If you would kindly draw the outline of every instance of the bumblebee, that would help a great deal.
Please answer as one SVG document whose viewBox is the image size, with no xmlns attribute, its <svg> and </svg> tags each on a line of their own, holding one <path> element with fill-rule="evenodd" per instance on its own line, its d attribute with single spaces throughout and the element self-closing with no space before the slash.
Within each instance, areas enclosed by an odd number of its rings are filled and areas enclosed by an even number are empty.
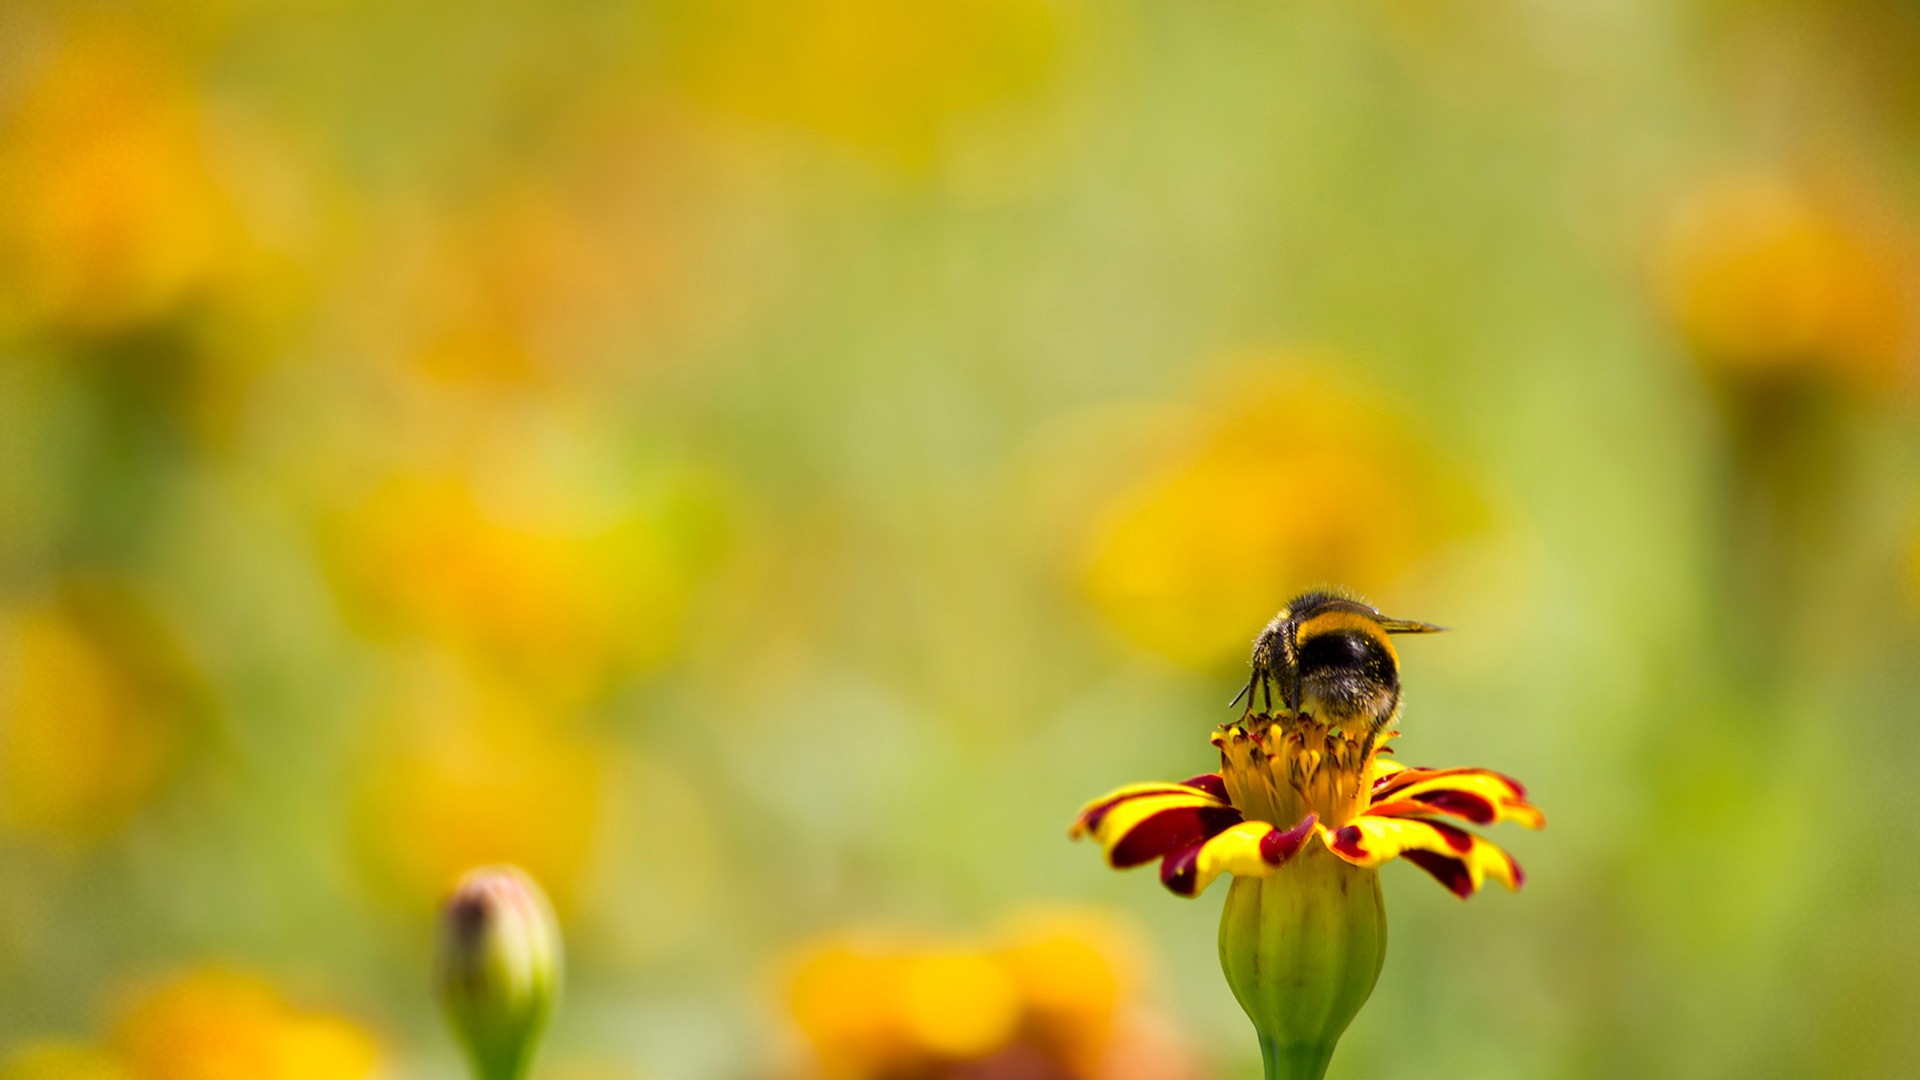
<svg viewBox="0 0 1920 1080">
<path fill-rule="evenodd" d="M 1351 596 L 1329 591 L 1310 591 L 1291 600 L 1253 641 L 1250 680 L 1230 705 L 1246 698 L 1248 715 L 1254 713 L 1256 696 L 1264 699 L 1265 711 L 1272 713 L 1276 689 L 1288 714 L 1310 713 L 1329 726 L 1336 726 L 1356 736 L 1364 731 L 1368 748 L 1397 718 L 1400 707 L 1398 659 L 1389 634 L 1438 632 L 1445 628 L 1422 622 L 1386 617 L 1373 607 Z"/>
</svg>

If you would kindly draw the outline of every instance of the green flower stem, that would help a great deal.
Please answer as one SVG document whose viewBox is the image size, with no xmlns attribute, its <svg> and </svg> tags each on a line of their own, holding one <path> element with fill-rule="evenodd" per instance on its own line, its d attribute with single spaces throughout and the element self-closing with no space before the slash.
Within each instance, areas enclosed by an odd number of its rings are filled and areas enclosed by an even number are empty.
<svg viewBox="0 0 1920 1080">
<path fill-rule="evenodd" d="M 1339 1038 L 1370 995 L 1384 961 L 1387 925 L 1376 872 L 1351 866 L 1315 844 L 1267 877 L 1235 877 L 1223 911 L 1220 936 L 1221 963 L 1232 990 L 1259 1033 L 1267 1080 L 1322 1080 Z"/>
<path fill-rule="evenodd" d="M 1321 1080 L 1331 1061 L 1334 1045 L 1299 1044 L 1287 1045 L 1279 1043 L 1265 1033 L 1260 1033 L 1259 1039 L 1264 1069 L 1264 1080 Z"/>
</svg>

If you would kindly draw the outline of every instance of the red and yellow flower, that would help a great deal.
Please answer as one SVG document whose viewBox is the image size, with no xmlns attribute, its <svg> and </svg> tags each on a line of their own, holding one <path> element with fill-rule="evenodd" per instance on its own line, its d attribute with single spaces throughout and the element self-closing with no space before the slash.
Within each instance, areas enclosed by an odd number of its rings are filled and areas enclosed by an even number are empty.
<svg viewBox="0 0 1920 1080">
<path fill-rule="evenodd" d="M 1213 734 L 1222 770 L 1180 782 L 1128 785 L 1085 806 L 1070 833 L 1099 841 L 1111 865 L 1122 869 L 1159 859 L 1163 884 L 1178 895 L 1194 897 L 1222 874 L 1234 875 L 1220 922 L 1220 957 L 1228 983 L 1259 1034 L 1266 1080 L 1321 1080 L 1339 1039 L 1371 993 L 1385 959 L 1386 923 L 1377 867 L 1403 855 L 1464 899 L 1490 878 L 1516 890 L 1524 877 L 1508 853 L 1461 826 L 1514 821 L 1534 829 L 1545 823 L 1519 783 L 1488 769 L 1407 767 L 1383 755 L 1393 733 L 1301 710 L 1250 714 Z"/>
<path fill-rule="evenodd" d="M 1101 844 L 1114 868 L 1127 868 L 1160 859 L 1162 883 L 1178 895 L 1194 897 L 1223 873 L 1265 878 L 1314 841 L 1342 860 L 1368 870 L 1402 855 L 1464 899 L 1474 894 L 1489 877 L 1514 890 L 1525 880 L 1520 867 L 1505 851 L 1454 822 L 1484 826 L 1510 820 L 1537 829 L 1545 822 L 1519 782 L 1487 769 L 1408 767 L 1379 752 L 1363 754 L 1364 742 L 1306 717 L 1260 715 L 1224 727 L 1211 738 L 1221 752 L 1223 770 L 1176 783 L 1143 783 L 1126 786 L 1086 805 L 1072 827 L 1073 836 L 1090 836 Z"/>
</svg>

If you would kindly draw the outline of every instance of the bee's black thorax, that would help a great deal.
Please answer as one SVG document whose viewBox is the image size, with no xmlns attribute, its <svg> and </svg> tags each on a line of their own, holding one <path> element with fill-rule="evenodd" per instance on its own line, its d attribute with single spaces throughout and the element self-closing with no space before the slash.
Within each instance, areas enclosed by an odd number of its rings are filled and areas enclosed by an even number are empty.
<svg viewBox="0 0 1920 1080">
<path fill-rule="evenodd" d="M 1337 629 L 1309 636 L 1297 644 L 1298 709 L 1320 714 L 1329 720 L 1366 720 L 1369 726 L 1386 723 L 1397 706 L 1400 694 L 1397 661 L 1384 643 L 1363 630 Z"/>
<path fill-rule="evenodd" d="M 1370 739 L 1396 720 L 1400 704 L 1398 657 L 1387 635 L 1397 632 L 1430 632 L 1438 627 L 1386 617 L 1367 604 L 1346 595 L 1312 591 L 1293 600 L 1256 638 L 1251 659 L 1252 675 L 1246 688 L 1249 713 L 1261 707 L 1252 697 L 1260 697 L 1269 711 L 1276 705 L 1287 712 L 1315 714 L 1326 723 L 1367 732 Z"/>
</svg>

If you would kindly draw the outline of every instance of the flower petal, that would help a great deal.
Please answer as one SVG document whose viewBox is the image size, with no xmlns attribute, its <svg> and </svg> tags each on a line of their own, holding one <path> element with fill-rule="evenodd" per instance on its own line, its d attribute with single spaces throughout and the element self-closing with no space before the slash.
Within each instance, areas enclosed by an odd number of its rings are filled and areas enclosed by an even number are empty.
<svg viewBox="0 0 1920 1080">
<path fill-rule="evenodd" d="M 1114 802 L 1095 813 L 1083 814 L 1083 821 L 1092 818 L 1090 826 L 1076 825 L 1076 835 L 1090 835 L 1105 849 L 1109 863 L 1118 869 L 1134 866 L 1195 846 L 1243 820 L 1238 810 L 1206 793 L 1177 785 L 1168 785 L 1176 790 L 1162 793 L 1138 793 Z"/>
<path fill-rule="evenodd" d="M 1318 819 L 1311 814 L 1298 825 L 1283 831 L 1266 822 L 1248 821 L 1237 824 L 1201 843 L 1167 856 L 1162 862 L 1161 875 L 1163 883 L 1178 895 L 1194 897 L 1224 873 L 1265 877 L 1296 854 L 1314 831 Z"/>
<path fill-rule="evenodd" d="M 1223 803 L 1229 801 L 1229 797 L 1223 776 L 1217 772 L 1196 776 L 1182 782 L 1180 786 L 1198 789 L 1212 795 Z"/>
<path fill-rule="evenodd" d="M 1376 867 L 1403 854 L 1462 898 L 1473 895 L 1489 876 L 1514 890 L 1525 880 L 1517 863 L 1499 847 L 1463 829 L 1425 818 L 1378 816 L 1368 812 L 1335 830 L 1321 829 L 1319 833 L 1329 849 L 1347 861 L 1363 867 Z"/>
<path fill-rule="evenodd" d="M 1182 783 L 1162 782 L 1146 782 L 1127 785 L 1090 802 L 1083 807 L 1069 831 L 1069 836 L 1076 839 L 1098 830 L 1105 815 L 1121 804 L 1144 797 L 1166 795 L 1199 796 L 1210 802 L 1229 805 L 1224 783 L 1219 774 L 1205 774 Z"/>
<path fill-rule="evenodd" d="M 1529 828 L 1542 828 L 1545 823 L 1544 814 L 1525 800 L 1525 789 L 1516 781 L 1497 772 L 1478 768 L 1432 769 L 1407 768 L 1375 783 L 1367 815 L 1397 816 L 1445 814 L 1483 825 L 1511 820 Z"/>
<path fill-rule="evenodd" d="M 1373 763 L 1373 775 L 1372 790 L 1378 791 L 1400 774 L 1407 771 L 1409 767 L 1388 757 L 1376 756 Z M 1387 753 L 1384 747 L 1380 753 Z"/>
</svg>

